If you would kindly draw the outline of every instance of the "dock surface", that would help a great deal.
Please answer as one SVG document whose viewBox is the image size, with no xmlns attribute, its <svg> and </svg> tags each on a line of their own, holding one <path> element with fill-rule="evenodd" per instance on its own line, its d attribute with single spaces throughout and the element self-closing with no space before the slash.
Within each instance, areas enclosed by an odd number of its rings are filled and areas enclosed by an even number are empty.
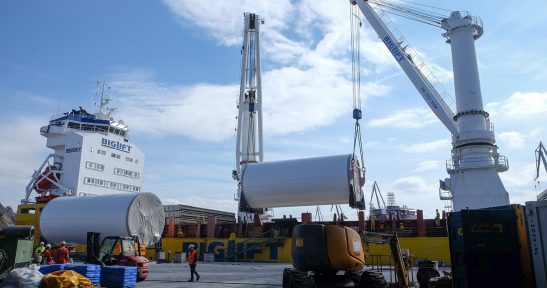
<svg viewBox="0 0 547 288">
<path fill-rule="evenodd" d="M 150 266 L 150 274 L 146 280 L 137 284 L 137 287 L 153 287 L 164 288 L 187 287 L 282 287 L 282 279 L 283 269 L 292 265 L 288 263 L 281 264 L 275 263 L 247 263 L 243 262 L 229 263 L 217 263 L 198 262 L 196 270 L 200 276 L 199 282 L 186 282 L 190 277 L 190 269 L 187 263 L 170 263 L 158 264 L 152 263 Z"/>
</svg>

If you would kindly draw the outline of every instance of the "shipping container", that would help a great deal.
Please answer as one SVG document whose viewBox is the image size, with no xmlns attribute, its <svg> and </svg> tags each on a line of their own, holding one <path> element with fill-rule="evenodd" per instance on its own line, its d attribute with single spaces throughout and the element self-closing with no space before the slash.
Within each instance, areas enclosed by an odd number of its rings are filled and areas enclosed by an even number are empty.
<svg viewBox="0 0 547 288">
<path fill-rule="evenodd" d="M 484 287 L 527 287 L 520 265 L 520 249 L 516 217 L 514 207 L 507 206 L 473 210 L 462 210 L 458 212 L 451 213 L 448 218 L 449 241 L 452 265 L 453 287 L 463 288 Z"/>
<path fill-rule="evenodd" d="M 531 255 L 533 263 L 536 287 L 547 287 L 547 211 L 547 201 L 534 201 L 530 202 L 526 202 L 526 214 L 528 229 Z"/>
</svg>

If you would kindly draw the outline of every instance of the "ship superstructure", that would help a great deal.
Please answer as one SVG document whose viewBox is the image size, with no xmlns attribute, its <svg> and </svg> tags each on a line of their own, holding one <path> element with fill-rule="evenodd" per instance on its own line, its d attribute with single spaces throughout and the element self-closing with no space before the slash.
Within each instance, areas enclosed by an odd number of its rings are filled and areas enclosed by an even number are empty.
<svg viewBox="0 0 547 288">
<path fill-rule="evenodd" d="M 26 188 L 26 197 L 21 202 L 26 203 L 34 202 L 29 199 L 33 190 L 41 195 L 35 198 L 37 202 L 45 202 L 57 196 L 77 196 L 122 193 L 137 193 L 142 191 L 143 173 L 145 156 L 139 147 L 129 140 L 129 127 L 121 120 L 115 121 L 111 116 L 113 109 L 107 107 L 110 100 L 104 93 L 105 83 L 98 83 L 101 88 L 101 99 L 96 113 L 92 114 L 81 108 L 59 115 L 54 115 L 46 126 L 41 127 L 40 134 L 47 138 L 46 146 L 54 150 L 52 154 L 48 155 L 40 167 L 34 173 L 31 180 Z"/>
<path fill-rule="evenodd" d="M 376 220 L 417 220 L 417 214 L 415 209 L 408 208 L 406 205 L 400 206 L 396 204 L 394 192 L 387 192 L 387 206 L 384 200 L 379 187 L 376 181 L 373 184 L 373 188 L 371 194 L 371 198 L 369 203 L 370 211 L 370 216 L 374 215 Z"/>
</svg>

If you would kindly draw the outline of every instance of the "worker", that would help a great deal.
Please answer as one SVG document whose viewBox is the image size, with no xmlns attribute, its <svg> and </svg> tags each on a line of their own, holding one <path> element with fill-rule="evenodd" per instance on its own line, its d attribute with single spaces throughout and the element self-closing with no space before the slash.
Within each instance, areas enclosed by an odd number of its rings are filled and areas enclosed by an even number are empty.
<svg viewBox="0 0 547 288">
<path fill-rule="evenodd" d="M 196 271 L 196 267 L 198 259 L 198 255 L 194 244 L 190 244 L 187 258 L 188 256 L 188 263 L 190 267 L 191 277 L 188 281 L 189 282 L 193 282 L 194 280 L 194 273 L 196 276 L 196 281 L 199 281 L 200 277 L 198 273 Z"/>
<path fill-rule="evenodd" d="M 44 250 L 45 250 L 45 245 L 44 247 L 45 243 L 44 242 L 40 242 L 38 246 L 36 247 L 35 251 L 35 255 L 41 255 Z"/>
<path fill-rule="evenodd" d="M 399 223 L 399 227 L 400 231 L 403 231 L 404 229 L 404 224 L 402 221 Z"/>
<path fill-rule="evenodd" d="M 371 214 L 370 217 L 370 222 L 371 224 L 370 231 L 375 231 L 376 216 L 373 214 Z"/>
<path fill-rule="evenodd" d="M 48 243 L 45 247 L 45 249 L 42 253 L 42 258 L 43 256 L 42 263 L 49 265 L 53 264 L 54 263 L 50 248 L 51 249 L 52 246 L 49 244 Z"/>
<path fill-rule="evenodd" d="M 437 208 L 436 211 L 435 222 L 436 226 L 440 226 L 441 222 L 440 218 L 440 214 Z"/>
<path fill-rule="evenodd" d="M 40 264 L 42 260 L 42 254 L 45 249 L 44 242 L 40 242 L 38 246 L 35 248 L 34 253 L 33 263 Z"/>
<path fill-rule="evenodd" d="M 57 250 L 55 258 L 55 262 L 58 264 L 64 264 L 69 262 L 69 251 L 66 247 L 66 243 L 65 241 L 61 241 L 61 247 Z"/>
</svg>

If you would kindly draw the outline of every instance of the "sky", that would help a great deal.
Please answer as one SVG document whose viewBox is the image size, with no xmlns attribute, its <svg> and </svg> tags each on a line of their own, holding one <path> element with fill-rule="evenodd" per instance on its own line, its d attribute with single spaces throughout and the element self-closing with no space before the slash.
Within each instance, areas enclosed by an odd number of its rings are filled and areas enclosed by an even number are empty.
<svg viewBox="0 0 547 288">
<path fill-rule="evenodd" d="M 92 112 L 98 99 L 96 81 L 109 82 L 114 116 L 129 125 L 131 138 L 146 154 L 143 191 L 156 193 L 164 204 L 184 204 L 235 212 L 237 207 L 234 197 L 237 185 L 230 176 L 235 164 L 235 134 L 244 12 L 257 13 L 265 22 L 261 29 L 264 135 L 264 161 L 272 161 L 346 154 L 353 152 L 354 129 L 351 74 L 349 1 L 321 0 L 288 1 L 244 0 L 210 2 L 194 0 L 134 1 L 25 1 L 0 1 L 0 100 L 0 204 L 16 206 L 25 195 L 25 188 L 31 176 L 49 153 L 39 129 L 48 123 L 50 117 L 81 106 Z M 523 1 L 516 5 L 502 5 L 494 1 L 437 1 L 415 0 L 416 3 L 448 9 L 434 11 L 447 14 L 453 10 L 467 10 L 483 19 L 485 33 L 476 43 L 483 101 L 494 125 L 499 153 L 508 157 L 510 169 L 500 175 L 513 204 L 531 201 L 547 187 L 547 172 L 535 181 L 534 151 L 540 141 L 547 141 L 547 59 L 542 51 L 547 45 L 545 7 L 541 1 Z M 424 210 L 425 217 L 434 217 L 435 210 L 445 207 L 438 197 L 438 180 L 447 178 L 445 163 L 450 157 L 451 135 L 430 110 L 369 24 L 364 21 L 361 31 L 361 95 L 363 106 L 362 132 L 366 171 L 365 198 L 368 204 L 373 182 L 377 181 L 383 195 L 394 191 L 397 204 Z M 450 94 L 454 94 L 450 48 L 441 35 L 441 29 L 391 15 L 392 20 Z M 311 212 L 316 216 L 316 207 L 275 208 L 275 217 Z M 331 205 L 321 206 L 323 218 L 332 217 Z M 356 212 L 343 205 L 343 211 L 351 219 L 356 219 Z"/>
</svg>

